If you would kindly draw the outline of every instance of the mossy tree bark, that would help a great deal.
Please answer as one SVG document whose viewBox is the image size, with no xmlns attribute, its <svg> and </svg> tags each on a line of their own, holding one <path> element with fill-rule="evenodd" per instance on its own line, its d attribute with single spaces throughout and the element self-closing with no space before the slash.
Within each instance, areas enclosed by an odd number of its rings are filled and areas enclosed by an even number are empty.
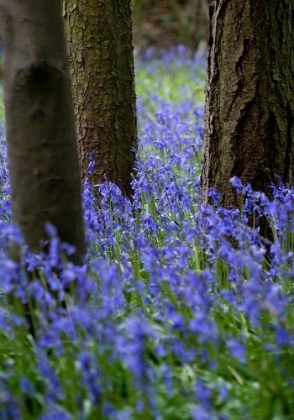
<svg viewBox="0 0 294 420">
<path fill-rule="evenodd" d="M 130 184 L 134 167 L 135 157 L 134 151 L 137 147 L 136 104 L 134 81 L 134 63 L 132 47 L 132 29 L 130 0 L 90 0 L 86 2 L 82 0 L 64 0 L 64 14 L 66 23 L 71 72 L 72 77 L 80 162 L 80 170 L 82 179 L 88 176 L 89 154 L 95 151 L 95 168 L 92 176 L 95 184 L 100 184 L 103 180 L 104 174 L 111 181 L 117 184 L 127 196 L 131 196 L 132 192 Z"/>
<path fill-rule="evenodd" d="M 218 1 L 210 0 L 209 4 L 210 20 L 210 47 L 206 87 L 205 129 L 204 136 L 204 162 L 202 174 L 202 182 L 203 200 L 208 189 L 214 186 L 222 195 L 223 206 L 239 205 L 238 199 L 230 183 L 230 178 L 237 175 L 245 183 L 251 183 L 254 189 L 266 192 L 270 195 L 269 182 L 276 182 L 275 174 L 279 175 L 284 182 L 293 184 L 294 167 L 294 0 L 222 0 Z"/>
<path fill-rule="evenodd" d="M 46 237 L 44 229 L 46 222 L 51 222 L 57 229 L 61 240 L 75 246 L 76 251 L 72 258 L 75 263 L 82 263 L 85 250 L 78 159 L 69 71 L 61 0 L 0 0 L 0 17 L 4 43 L 5 59 L 4 85 L 5 95 L 6 138 L 8 146 L 12 207 L 12 221 L 17 223 L 20 227 L 26 243 L 34 253 L 42 250 L 42 242 Z M 18 248 L 12 246 L 12 257 L 17 258 Z"/>
</svg>

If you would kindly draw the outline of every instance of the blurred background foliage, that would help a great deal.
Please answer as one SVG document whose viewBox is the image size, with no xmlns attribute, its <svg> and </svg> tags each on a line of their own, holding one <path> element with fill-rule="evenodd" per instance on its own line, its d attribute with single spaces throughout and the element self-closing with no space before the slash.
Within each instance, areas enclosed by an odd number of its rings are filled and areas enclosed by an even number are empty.
<svg viewBox="0 0 294 420">
<path fill-rule="evenodd" d="M 196 49 L 203 49 L 207 46 L 209 32 L 208 25 L 208 0 L 132 0 L 133 16 L 133 40 L 135 52 L 143 51 L 151 47 L 154 51 L 167 50 L 176 45 L 183 45 L 187 47 L 192 55 Z"/>
<path fill-rule="evenodd" d="M 132 4 L 133 18 L 133 41 L 135 53 L 145 51 L 150 48 L 155 51 L 168 50 L 177 45 L 183 45 L 189 49 L 191 56 L 198 49 L 200 53 L 204 51 L 207 45 L 209 33 L 209 19 L 208 0 L 131 0 Z M 1 34 L 0 35 L 0 81 L 2 81 L 2 76 L 3 64 L 2 59 L 3 53 L 2 49 Z"/>
</svg>

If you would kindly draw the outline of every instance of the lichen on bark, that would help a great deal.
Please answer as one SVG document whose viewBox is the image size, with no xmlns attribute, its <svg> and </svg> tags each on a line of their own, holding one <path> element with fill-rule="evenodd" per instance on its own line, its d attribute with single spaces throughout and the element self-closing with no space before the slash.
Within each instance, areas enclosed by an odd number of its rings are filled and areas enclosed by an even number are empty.
<svg viewBox="0 0 294 420">
<path fill-rule="evenodd" d="M 125 194 L 131 196 L 132 192 L 130 184 L 135 161 L 135 151 L 137 144 L 136 105 L 134 78 L 134 63 L 132 47 L 132 33 L 130 0 L 90 0 L 86 2 L 79 0 L 64 0 L 64 13 L 66 25 L 74 99 L 79 151 L 81 178 L 85 179 L 88 175 L 89 156 L 91 152 L 95 152 L 95 166 L 92 178 L 95 184 L 100 184 L 105 178 L 119 185 Z"/>
</svg>

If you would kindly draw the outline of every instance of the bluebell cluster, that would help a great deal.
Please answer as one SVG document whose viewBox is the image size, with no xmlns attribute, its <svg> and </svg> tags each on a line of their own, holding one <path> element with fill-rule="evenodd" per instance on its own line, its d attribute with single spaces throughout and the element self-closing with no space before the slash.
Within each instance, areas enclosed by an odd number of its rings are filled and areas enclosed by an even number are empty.
<svg viewBox="0 0 294 420">
<path fill-rule="evenodd" d="M 289 419 L 294 417 L 293 243 L 294 237 L 294 188 L 283 184 L 280 180 L 273 187 L 273 201 L 236 178 L 230 180 L 242 198 L 242 209 L 220 207 L 218 191 L 210 190 L 213 205 L 201 204 L 200 177 L 202 153 L 203 105 L 187 101 L 167 102 L 154 93 L 147 98 L 138 97 L 139 131 L 139 149 L 133 183 L 133 202 L 127 200 L 116 185 L 106 181 L 100 185 L 93 185 L 90 181 L 95 162 L 94 153 L 83 192 L 83 205 L 87 244 L 86 264 L 78 267 L 67 261 L 73 250 L 68 244 L 62 244 L 54 227 L 48 224 L 46 228 L 50 239 L 49 254 L 32 255 L 24 244 L 21 264 L 10 261 L 7 255 L 8 238 L 23 243 L 18 227 L 10 224 L 10 195 L 5 142 L 1 141 L 0 250 L 0 419 L 68 420 L 73 419 L 164 419 L 224 420 L 229 419 Z M 27 319 L 7 305 L 5 295 L 12 294 L 31 309 L 35 325 L 35 338 L 30 337 Z M 259 234 L 259 217 L 266 217 L 272 232 L 272 242 Z M 76 281 L 76 300 L 64 293 Z M 157 61 L 153 58 L 148 65 L 155 69 Z"/>
</svg>

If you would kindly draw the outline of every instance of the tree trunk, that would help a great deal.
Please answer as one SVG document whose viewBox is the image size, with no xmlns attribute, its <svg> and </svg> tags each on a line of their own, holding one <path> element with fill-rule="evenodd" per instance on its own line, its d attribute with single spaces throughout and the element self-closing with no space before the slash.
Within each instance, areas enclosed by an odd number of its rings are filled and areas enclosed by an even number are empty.
<svg viewBox="0 0 294 420">
<path fill-rule="evenodd" d="M 0 17 L 4 40 L 5 62 L 4 87 L 5 93 L 6 136 L 8 147 L 12 208 L 12 221 L 17 223 L 20 227 L 26 243 L 34 253 L 42 249 L 42 242 L 46 237 L 44 229 L 47 221 L 56 226 L 61 240 L 75 246 L 76 251 L 72 258 L 75 263 L 82 262 L 85 250 L 78 161 L 70 80 L 65 39 L 61 0 L 0 0 Z M 12 257 L 17 259 L 18 247 L 12 247 Z"/>
<path fill-rule="evenodd" d="M 134 63 L 132 47 L 132 30 L 130 0 L 90 0 L 86 2 L 82 0 L 64 0 L 64 13 L 66 22 L 71 71 L 72 76 L 80 162 L 80 170 L 82 179 L 88 176 L 88 169 L 90 152 L 95 152 L 95 168 L 92 176 L 95 184 L 102 183 L 105 174 L 108 180 L 116 183 L 130 197 L 132 192 L 130 184 L 132 179 L 131 175 L 134 168 L 135 156 L 135 151 L 137 147 L 136 102 L 134 82 Z"/>
<path fill-rule="evenodd" d="M 210 0 L 209 10 L 210 14 L 210 48 L 206 86 L 205 130 L 204 135 L 204 162 L 202 174 L 202 182 L 203 200 L 209 188 L 214 187 L 222 194 L 222 204 L 226 206 L 233 205 L 238 206 L 239 202 L 234 190 L 230 184 L 230 177 L 239 176 L 243 183 L 251 183 L 254 189 L 270 194 L 269 183 L 276 180 L 275 175 L 279 175 L 284 182 L 293 184 L 294 162 L 294 8 L 294 0 L 222 0 L 218 1 Z"/>
</svg>

